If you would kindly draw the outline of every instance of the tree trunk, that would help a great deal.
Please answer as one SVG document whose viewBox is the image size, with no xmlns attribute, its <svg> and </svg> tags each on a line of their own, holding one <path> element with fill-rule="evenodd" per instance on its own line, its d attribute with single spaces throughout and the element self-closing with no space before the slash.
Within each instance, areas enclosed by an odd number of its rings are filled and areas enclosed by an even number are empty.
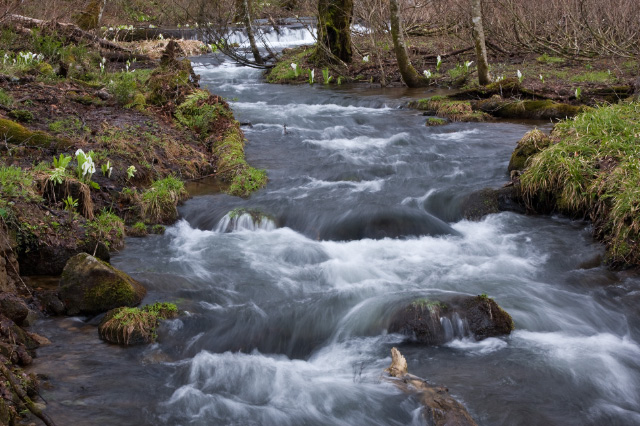
<svg viewBox="0 0 640 426">
<path fill-rule="evenodd" d="M 260 65 L 264 63 L 263 59 L 261 57 L 255 40 L 255 36 L 251 25 L 250 12 L 250 7 L 249 0 L 243 0 L 242 4 L 243 6 L 243 20 L 246 32 L 249 40 L 250 46 L 255 62 Z"/>
<path fill-rule="evenodd" d="M 85 10 L 74 16 L 75 19 L 79 27 L 84 30 L 87 31 L 93 30 L 99 28 L 106 3 L 106 0 L 91 0 Z"/>
<path fill-rule="evenodd" d="M 490 83 L 489 72 L 489 68 L 482 19 L 482 15 L 481 0 L 471 0 L 472 21 L 473 25 L 473 32 L 476 54 L 476 59 L 479 83 L 479 84 L 483 86 Z"/>
<path fill-rule="evenodd" d="M 409 87 L 424 87 L 428 85 L 428 81 L 426 78 L 422 78 L 410 62 L 407 51 L 402 32 L 402 27 L 398 9 L 398 5 L 397 0 L 390 0 L 390 15 L 391 33 L 396 57 L 400 73 L 405 83 Z"/>
<path fill-rule="evenodd" d="M 353 0 L 318 0 L 318 44 L 315 54 L 316 60 L 331 60 L 330 55 L 334 56 L 346 63 L 351 62 L 352 56 L 351 33 L 351 25 L 353 13 Z"/>
</svg>

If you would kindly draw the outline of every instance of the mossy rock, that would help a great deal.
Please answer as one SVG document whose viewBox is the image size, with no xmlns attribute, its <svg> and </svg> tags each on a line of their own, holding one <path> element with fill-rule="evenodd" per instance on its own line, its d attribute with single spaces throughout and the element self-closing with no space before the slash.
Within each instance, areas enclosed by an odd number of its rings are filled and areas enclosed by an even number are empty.
<svg viewBox="0 0 640 426">
<path fill-rule="evenodd" d="M 109 311 L 98 326 L 99 337 L 103 340 L 113 343 L 127 346 L 151 343 L 155 341 L 157 337 L 156 330 L 162 320 L 176 318 L 178 315 L 178 309 L 173 303 L 156 303 L 152 305 L 147 305 L 141 308 L 120 307 Z"/>
<path fill-rule="evenodd" d="M 428 127 L 431 127 L 444 125 L 448 123 L 448 121 L 444 119 L 436 117 L 429 117 L 426 121 L 425 125 Z"/>
<path fill-rule="evenodd" d="M 0 118 L 0 139 L 4 140 L 13 145 L 25 145 L 31 147 L 47 148 L 66 149 L 72 146 L 73 142 L 68 139 L 55 137 L 47 133 L 40 131 L 32 131 L 13 121 L 6 119 Z"/>
<path fill-rule="evenodd" d="M 498 213 L 502 211 L 511 211 L 523 214 L 526 213 L 519 185 L 510 185 L 498 189 L 486 188 L 472 193 L 463 199 L 460 209 L 463 218 L 476 221 L 481 219 L 490 214 Z"/>
<path fill-rule="evenodd" d="M 251 167 L 246 163 L 244 151 L 244 139 L 242 133 L 237 124 L 229 129 L 221 140 L 213 143 L 213 153 L 218 160 L 217 165 L 219 172 L 219 177 L 230 184 L 227 192 L 232 195 L 244 197 L 249 196 L 252 192 L 265 186 L 268 179 L 265 171 Z"/>
<path fill-rule="evenodd" d="M 101 261 L 86 253 L 81 253 L 69 259 L 64 269 L 60 280 L 59 289 L 60 297 L 65 305 L 69 315 L 85 314 L 92 315 L 107 311 L 118 307 L 139 305 L 147 290 L 139 283 L 125 273 L 113 267 L 105 262 Z"/>
<path fill-rule="evenodd" d="M 481 111 L 474 111 L 470 101 L 464 101 L 452 100 L 445 97 L 437 96 L 410 102 L 408 106 L 425 112 L 426 115 L 434 115 L 441 118 L 445 118 L 454 122 L 483 122 L 492 120 L 491 116 Z"/>
<path fill-rule="evenodd" d="M 395 311 L 392 316 L 388 328 L 389 332 L 403 334 L 420 343 L 431 345 L 440 345 L 455 338 L 472 337 L 478 340 L 482 340 L 486 338 L 510 334 L 514 328 L 514 324 L 510 315 L 505 311 L 492 299 L 483 294 L 479 296 L 444 296 L 438 299 L 429 299 L 425 298 L 415 299 L 408 304 Z M 452 327 L 445 327 L 445 318 L 449 321 Z M 457 326 L 458 319 L 462 320 L 462 326 Z"/>
<path fill-rule="evenodd" d="M 521 171 L 524 170 L 530 157 L 531 157 L 549 146 L 551 142 L 548 136 L 537 128 L 526 133 L 518 143 L 512 154 L 508 168 L 509 173 L 515 170 Z"/>
<path fill-rule="evenodd" d="M 570 118 L 585 111 L 588 107 L 558 103 L 551 100 L 514 100 L 504 99 L 498 95 L 489 99 L 478 102 L 474 104 L 474 108 L 499 118 L 526 119 L 549 120 L 554 120 Z"/>
</svg>

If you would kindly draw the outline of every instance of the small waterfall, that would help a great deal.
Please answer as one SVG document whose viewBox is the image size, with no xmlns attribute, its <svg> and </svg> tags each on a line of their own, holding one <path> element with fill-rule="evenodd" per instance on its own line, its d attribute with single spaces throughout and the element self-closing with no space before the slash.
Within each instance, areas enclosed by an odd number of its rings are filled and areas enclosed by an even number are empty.
<svg viewBox="0 0 640 426">
<path fill-rule="evenodd" d="M 458 312 L 454 312 L 451 316 L 452 317 L 444 316 L 439 317 L 439 320 L 442 327 L 444 339 L 445 342 L 449 342 L 455 339 L 461 339 L 467 337 L 469 337 L 470 333 L 468 329 L 467 323 L 465 319 L 461 318 Z"/>
<path fill-rule="evenodd" d="M 226 214 L 218 223 L 214 229 L 215 232 L 219 233 L 223 233 L 239 231 L 255 231 L 259 230 L 270 231 L 277 228 L 276 224 L 274 220 L 259 212 L 243 210 L 237 211 L 234 210 Z"/>
</svg>

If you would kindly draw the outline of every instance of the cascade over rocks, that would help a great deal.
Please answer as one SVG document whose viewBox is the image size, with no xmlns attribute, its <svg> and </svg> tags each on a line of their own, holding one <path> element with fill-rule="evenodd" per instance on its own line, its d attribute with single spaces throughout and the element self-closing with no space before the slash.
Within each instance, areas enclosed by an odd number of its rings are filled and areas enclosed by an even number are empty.
<svg viewBox="0 0 640 426">
<path fill-rule="evenodd" d="M 409 374 L 406 360 L 396 347 L 391 349 L 392 361 L 390 367 L 385 370 L 392 377 L 401 380 L 395 380 L 391 379 L 396 386 L 405 392 L 410 393 L 417 393 L 419 399 L 423 406 L 421 413 L 426 423 L 431 426 L 473 426 L 477 425 L 463 405 L 450 396 L 447 388 L 440 386 L 435 386 L 431 385 L 419 377 Z"/>
<path fill-rule="evenodd" d="M 139 283 L 125 273 L 113 267 L 105 262 L 101 261 L 86 253 L 80 253 L 69 260 L 63 271 L 60 281 L 59 288 L 60 297 L 64 304 L 68 315 L 87 314 L 91 315 L 101 313 L 117 307 L 138 305 L 146 293 L 146 289 Z"/>
<path fill-rule="evenodd" d="M 391 318 L 390 324 L 388 328 L 389 332 L 403 334 L 410 337 L 420 343 L 431 345 L 443 344 L 455 338 L 460 338 L 470 336 L 480 340 L 490 337 L 510 334 L 514 327 L 513 321 L 510 315 L 505 311 L 492 299 L 482 294 L 482 296 L 457 296 L 437 301 L 425 299 L 417 299 L 408 305 L 396 311 Z"/>
</svg>

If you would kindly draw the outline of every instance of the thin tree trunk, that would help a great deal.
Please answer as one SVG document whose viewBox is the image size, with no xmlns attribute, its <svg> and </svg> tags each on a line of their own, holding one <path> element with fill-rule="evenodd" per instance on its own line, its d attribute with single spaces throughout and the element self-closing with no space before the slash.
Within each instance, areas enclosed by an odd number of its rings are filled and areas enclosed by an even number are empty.
<svg viewBox="0 0 640 426">
<path fill-rule="evenodd" d="M 250 12 L 249 0 L 243 0 L 243 19 L 246 32 L 249 40 L 250 46 L 255 62 L 260 65 L 264 63 L 261 57 L 255 40 L 255 36 L 251 25 Z"/>
<path fill-rule="evenodd" d="M 428 81 L 426 78 L 422 78 L 412 65 L 409 59 L 402 32 L 402 26 L 399 14 L 397 0 L 390 0 L 390 13 L 391 33 L 396 57 L 400 73 L 405 83 L 409 87 L 424 87 L 428 85 Z"/>
<path fill-rule="evenodd" d="M 476 59 L 479 84 L 483 86 L 490 83 L 489 70 L 485 40 L 482 19 L 482 13 L 481 0 L 471 0 L 472 21 L 473 25 L 473 32 L 476 54 Z"/>
</svg>

